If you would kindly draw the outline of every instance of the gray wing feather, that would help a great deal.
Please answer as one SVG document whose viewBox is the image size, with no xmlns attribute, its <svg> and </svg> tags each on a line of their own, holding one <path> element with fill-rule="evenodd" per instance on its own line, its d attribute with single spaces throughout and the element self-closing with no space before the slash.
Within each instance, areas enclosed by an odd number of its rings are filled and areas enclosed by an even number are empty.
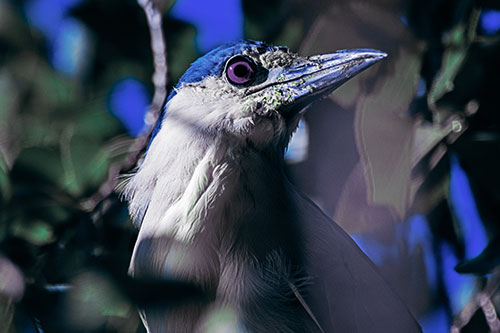
<svg viewBox="0 0 500 333">
<path fill-rule="evenodd" d="M 296 199 L 299 216 L 303 220 L 302 227 L 306 251 L 307 272 L 311 277 L 311 284 L 308 290 L 308 303 L 325 332 L 421 332 L 421 328 L 399 297 L 392 290 L 378 272 L 376 267 L 371 261 L 359 248 L 347 233 L 325 214 L 310 200 L 296 193 Z"/>
</svg>

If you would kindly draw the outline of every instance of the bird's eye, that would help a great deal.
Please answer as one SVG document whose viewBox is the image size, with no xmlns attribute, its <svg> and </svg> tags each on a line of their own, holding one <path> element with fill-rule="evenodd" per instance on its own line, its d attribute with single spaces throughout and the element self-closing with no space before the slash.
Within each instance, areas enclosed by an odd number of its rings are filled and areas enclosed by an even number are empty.
<svg viewBox="0 0 500 333">
<path fill-rule="evenodd" d="M 229 60 L 226 66 L 226 74 L 227 78 L 231 84 L 239 85 L 243 85 L 248 83 L 252 81 L 255 75 L 255 65 L 248 59 L 244 57 L 240 56 L 236 56 Z"/>
</svg>

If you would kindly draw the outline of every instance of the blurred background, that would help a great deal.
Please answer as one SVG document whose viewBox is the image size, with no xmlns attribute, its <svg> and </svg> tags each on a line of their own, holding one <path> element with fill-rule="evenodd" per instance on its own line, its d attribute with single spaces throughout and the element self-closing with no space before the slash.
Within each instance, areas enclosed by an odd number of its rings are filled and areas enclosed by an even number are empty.
<svg viewBox="0 0 500 333">
<path fill-rule="evenodd" d="M 162 15 L 168 62 L 168 88 L 172 87 L 193 60 L 221 43 L 246 38 L 284 45 L 306 56 L 347 48 L 375 48 L 389 53 L 389 57 L 340 88 L 328 99 L 315 103 L 302 121 L 286 155 L 291 180 L 338 222 L 372 259 L 427 332 L 500 332 L 497 313 L 500 303 L 500 126 L 500 2 L 493 0 L 251 0 L 153 0 L 154 5 Z M 143 9 L 133 0 L 0 0 L 0 332 L 144 332 L 135 306 L 165 300 L 174 301 L 197 292 L 188 287 L 135 282 L 127 277 L 127 268 L 137 231 L 128 219 L 127 208 L 117 194 L 103 189 L 128 160 L 134 138 L 148 133 L 148 111 L 155 90 L 151 78 L 154 71 L 149 29 Z"/>
</svg>

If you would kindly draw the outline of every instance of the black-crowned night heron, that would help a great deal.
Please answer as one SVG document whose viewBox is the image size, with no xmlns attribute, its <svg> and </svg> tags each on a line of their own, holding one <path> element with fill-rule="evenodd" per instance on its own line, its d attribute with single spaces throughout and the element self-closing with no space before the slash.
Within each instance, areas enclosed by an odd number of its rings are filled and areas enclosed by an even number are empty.
<svg viewBox="0 0 500 333">
<path fill-rule="evenodd" d="M 143 162 L 127 184 L 125 192 L 132 215 L 140 228 L 130 267 L 132 276 L 144 278 L 172 278 L 194 282 L 207 293 L 207 299 L 166 309 L 144 308 L 141 314 L 148 331 L 156 332 L 219 331 L 217 323 L 229 325 L 228 331 L 273 332 L 414 332 L 421 330 L 405 306 L 382 279 L 374 265 L 343 230 L 329 218 L 312 202 L 297 192 L 284 175 L 284 154 L 292 134 L 309 103 L 327 94 L 364 69 L 384 58 L 386 54 L 375 50 L 359 49 L 301 58 L 284 47 L 275 47 L 259 42 L 243 41 L 222 46 L 210 52 L 193 63 L 170 94 Z"/>
</svg>

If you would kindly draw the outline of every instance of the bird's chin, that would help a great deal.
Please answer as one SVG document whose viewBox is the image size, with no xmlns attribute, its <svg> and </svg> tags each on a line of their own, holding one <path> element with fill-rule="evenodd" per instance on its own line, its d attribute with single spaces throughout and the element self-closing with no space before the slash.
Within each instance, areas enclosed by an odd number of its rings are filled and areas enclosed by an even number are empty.
<svg viewBox="0 0 500 333">
<path fill-rule="evenodd" d="M 289 105 L 281 107 L 278 111 L 284 121 L 286 129 L 286 133 L 288 140 L 296 130 L 298 126 L 300 120 L 307 110 L 312 103 L 301 103 L 297 104 Z"/>
<path fill-rule="evenodd" d="M 326 90 L 323 92 L 317 92 L 317 93 L 302 97 L 290 104 L 282 106 L 277 110 L 284 119 L 288 122 L 293 122 L 296 120 L 301 118 L 305 113 L 312 103 L 318 100 L 325 98 L 332 90 Z"/>
</svg>

